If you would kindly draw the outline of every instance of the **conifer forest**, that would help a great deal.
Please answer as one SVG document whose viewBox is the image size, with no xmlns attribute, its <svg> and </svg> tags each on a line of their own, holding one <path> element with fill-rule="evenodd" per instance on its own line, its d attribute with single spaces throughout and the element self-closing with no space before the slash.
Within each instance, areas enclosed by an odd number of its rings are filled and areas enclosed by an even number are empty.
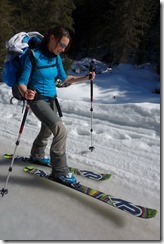
<svg viewBox="0 0 164 244">
<path fill-rule="evenodd" d="M 84 0 L 0 0 L 0 51 L 1 49 L 0 62 L 2 66 L 6 50 L 5 47 L 5 41 L 10 39 L 15 34 L 22 31 L 28 32 L 31 31 L 37 31 L 44 35 L 47 29 L 57 25 L 62 25 L 70 29 L 72 39 L 71 47 L 67 53 L 67 56 L 72 59 L 79 59 L 86 57 L 96 58 L 105 62 L 111 65 L 121 63 L 141 64 L 145 62 L 149 62 L 160 66 L 160 1 L 156 0 Z"/>
</svg>

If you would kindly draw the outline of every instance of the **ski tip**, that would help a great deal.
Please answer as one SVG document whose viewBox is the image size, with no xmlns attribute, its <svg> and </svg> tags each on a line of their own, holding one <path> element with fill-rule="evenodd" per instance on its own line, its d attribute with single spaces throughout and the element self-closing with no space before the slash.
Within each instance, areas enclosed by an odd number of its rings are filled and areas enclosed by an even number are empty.
<svg viewBox="0 0 164 244">
<path fill-rule="evenodd" d="M 147 219 L 154 218 L 158 212 L 156 209 L 147 208 L 141 207 L 142 209 L 142 214 L 137 217 L 139 217 L 145 219 Z"/>
<path fill-rule="evenodd" d="M 107 180 L 111 178 L 112 174 L 105 174 L 103 175 L 101 180 Z"/>
<path fill-rule="evenodd" d="M 156 209 L 148 209 L 148 211 L 147 218 L 151 218 L 155 217 L 158 212 Z"/>
</svg>

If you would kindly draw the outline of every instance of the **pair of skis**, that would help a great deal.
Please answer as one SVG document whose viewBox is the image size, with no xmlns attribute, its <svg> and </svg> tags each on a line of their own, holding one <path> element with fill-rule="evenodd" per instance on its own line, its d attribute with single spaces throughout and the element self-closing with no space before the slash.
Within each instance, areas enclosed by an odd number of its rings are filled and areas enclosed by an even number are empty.
<svg viewBox="0 0 164 244">
<path fill-rule="evenodd" d="M 148 219 L 146 218 L 152 218 L 156 216 L 157 212 L 157 210 L 150 208 L 145 207 L 138 205 L 132 203 L 114 196 L 99 191 L 84 185 L 80 183 L 76 183 L 76 184 L 69 185 L 65 185 L 63 186 L 68 187 L 75 191 L 77 191 L 103 202 L 118 209 L 128 213 L 136 217 Z M 88 178 L 96 180 L 106 180 L 110 178 L 111 174 L 98 174 L 94 172 L 85 170 L 76 169 L 72 168 L 72 172 L 76 174 L 81 175 Z M 24 168 L 24 172 L 37 176 L 44 178 L 48 180 L 53 181 L 52 180 L 48 178 L 49 174 L 49 173 L 44 170 L 42 170 L 32 166 L 27 166 Z M 25 161 L 20 159 L 22 158 L 23 159 L 25 159 L 25 157 L 16 156 L 18 160 Z M 5 158 L 12 158 L 12 155 L 4 155 Z M 55 183 L 59 184 L 63 183 L 57 182 Z M 97 175 L 102 176 L 98 178 Z"/>
<path fill-rule="evenodd" d="M 69 167 L 70 172 L 77 175 L 80 175 L 93 180 L 100 181 L 106 180 L 110 178 L 111 176 L 111 174 L 107 174 L 99 173 L 87 170 L 82 170 L 77 168 L 71 167 Z M 17 155 L 15 158 L 15 160 L 17 160 L 30 163 L 34 163 L 34 162 L 30 160 L 30 157 L 21 156 Z M 8 159 L 12 159 L 13 155 L 14 154 L 4 154 L 4 158 Z M 49 164 L 45 164 L 37 163 L 36 161 L 36 165 L 37 164 L 49 167 L 51 166 Z"/>
</svg>

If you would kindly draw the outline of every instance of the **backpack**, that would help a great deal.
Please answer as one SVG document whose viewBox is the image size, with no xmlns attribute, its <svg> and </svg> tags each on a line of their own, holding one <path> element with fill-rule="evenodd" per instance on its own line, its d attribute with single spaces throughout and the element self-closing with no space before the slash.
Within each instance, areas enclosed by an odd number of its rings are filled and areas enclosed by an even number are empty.
<svg viewBox="0 0 164 244">
<path fill-rule="evenodd" d="M 36 32 L 27 32 L 29 33 L 24 32 L 20 32 L 12 37 L 10 40 L 5 43 L 6 49 L 7 49 L 2 72 L 2 81 L 12 88 L 12 93 L 13 97 L 9 100 L 12 105 L 12 99 L 15 98 L 20 101 L 25 101 L 25 99 L 21 94 L 19 91 L 17 83 L 23 69 L 25 58 L 26 58 L 28 54 L 32 63 L 32 69 L 30 78 L 35 68 L 35 58 L 33 53 L 33 49 L 37 48 L 43 38 L 43 37 L 40 33 Z"/>
</svg>

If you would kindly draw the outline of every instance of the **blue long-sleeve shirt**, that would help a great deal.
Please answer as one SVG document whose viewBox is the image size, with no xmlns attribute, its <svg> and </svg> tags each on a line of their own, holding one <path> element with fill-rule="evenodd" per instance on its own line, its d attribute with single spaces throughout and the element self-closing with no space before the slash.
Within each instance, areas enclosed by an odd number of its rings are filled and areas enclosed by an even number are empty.
<svg viewBox="0 0 164 244">
<path fill-rule="evenodd" d="M 35 49 L 34 54 L 36 61 L 36 63 L 34 71 L 32 72 L 32 76 L 30 77 L 32 69 L 32 63 L 28 54 L 24 62 L 24 67 L 20 77 L 19 78 L 18 83 L 19 85 L 23 84 L 27 86 L 29 84 L 31 89 L 33 89 L 40 93 L 40 94 L 44 96 L 53 97 L 56 95 L 56 90 L 55 79 L 57 76 L 60 80 L 64 81 L 67 77 L 67 76 L 63 67 L 62 61 L 60 55 L 57 56 L 53 58 L 49 58 L 43 54 L 40 50 L 36 50 Z M 51 66 L 52 64 L 53 65 L 56 64 L 56 66 L 52 67 Z M 50 67 L 46 67 L 46 66 L 50 66 Z M 45 68 L 42 67 L 45 66 Z M 38 68 L 41 67 L 43 68 Z"/>
</svg>

